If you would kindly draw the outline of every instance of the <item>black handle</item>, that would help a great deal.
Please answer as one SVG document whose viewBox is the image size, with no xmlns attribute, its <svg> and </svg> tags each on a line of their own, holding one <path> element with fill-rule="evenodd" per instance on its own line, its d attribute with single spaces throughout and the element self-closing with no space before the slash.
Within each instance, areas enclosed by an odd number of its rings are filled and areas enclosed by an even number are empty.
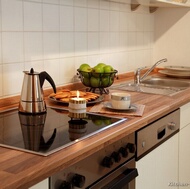
<svg viewBox="0 0 190 189">
<path fill-rule="evenodd" d="M 117 177 L 107 185 L 102 188 L 105 189 L 116 189 L 124 187 L 125 185 L 129 183 L 133 180 L 138 176 L 138 172 L 136 168 L 132 168 L 134 169 L 126 169 L 122 174 Z"/>
<path fill-rule="evenodd" d="M 157 133 L 157 139 L 159 139 L 163 138 L 166 133 L 166 128 L 163 129 Z"/>
<path fill-rule="evenodd" d="M 39 76 L 40 80 L 40 83 L 41 89 L 45 80 L 46 79 L 51 85 L 54 91 L 55 94 L 56 92 L 56 88 L 55 84 L 53 80 L 49 74 L 47 72 L 43 71 L 44 72 L 41 72 Z"/>
</svg>

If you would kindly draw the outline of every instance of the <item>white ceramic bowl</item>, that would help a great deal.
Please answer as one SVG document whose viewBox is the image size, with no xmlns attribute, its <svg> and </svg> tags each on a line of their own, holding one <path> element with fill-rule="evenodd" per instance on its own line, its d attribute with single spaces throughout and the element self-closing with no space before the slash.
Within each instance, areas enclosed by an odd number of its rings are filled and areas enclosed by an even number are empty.
<svg viewBox="0 0 190 189">
<path fill-rule="evenodd" d="M 115 92 L 111 94 L 111 103 L 113 108 L 116 109 L 129 109 L 131 105 L 131 95 L 129 93 L 119 92 Z"/>
</svg>

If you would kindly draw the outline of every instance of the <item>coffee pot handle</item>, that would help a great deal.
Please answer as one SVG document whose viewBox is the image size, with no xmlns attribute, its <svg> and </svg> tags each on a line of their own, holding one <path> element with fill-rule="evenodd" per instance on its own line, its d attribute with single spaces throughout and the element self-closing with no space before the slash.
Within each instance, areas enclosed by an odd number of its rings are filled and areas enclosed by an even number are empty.
<svg viewBox="0 0 190 189">
<path fill-rule="evenodd" d="M 55 84 L 53 80 L 49 74 L 46 72 L 44 71 L 39 74 L 40 82 L 41 89 L 43 85 L 45 80 L 47 80 L 51 85 L 54 91 L 55 94 L 56 92 L 56 88 Z"/>
</svg>

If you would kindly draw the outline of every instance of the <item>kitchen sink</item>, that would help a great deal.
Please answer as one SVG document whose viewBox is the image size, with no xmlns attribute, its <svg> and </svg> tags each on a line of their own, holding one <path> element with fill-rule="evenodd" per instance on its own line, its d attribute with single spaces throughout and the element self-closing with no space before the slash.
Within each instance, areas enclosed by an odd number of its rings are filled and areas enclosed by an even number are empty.
<svg viewBox="0 0 190 189">
<path fill-rule="evenodd" d="M 172 88 L 173 87 L 177 88 L 182 89 L 189 87 L 190 87 L 190 82 L 188 82 L 183 80 L 169 79 L 165 78 L 151 77 L 151 78 L 144 80 L 140 83 L 145 84 L 156 86 L 168 87 Z"/>
<path fill-rule="evenodd" d="M 135 84 L 134 81 L 131 81 L 119 84 L 113 85 L 110 88 L 110 89 L 123 90 L 141 92 L 154 94 L 158 94 L 171 96 L 177 93 L 178 92 L 190 87 L 190 80 L 184 79 L 180 79 L 160 77 L 148 77 L 148 78 L 144 80 L 139 84 Z"/>
</svg>

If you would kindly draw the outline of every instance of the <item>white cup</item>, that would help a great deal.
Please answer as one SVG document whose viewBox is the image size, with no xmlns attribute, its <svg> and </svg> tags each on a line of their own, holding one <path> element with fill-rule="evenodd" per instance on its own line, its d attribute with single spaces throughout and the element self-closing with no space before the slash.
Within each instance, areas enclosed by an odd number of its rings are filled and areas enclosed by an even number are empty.
<svg viewBox="0 0 190 189">
<path fill-rule="evenodd" d="M 114 109 L 129 109 L 131 105 L 131 95 L 129 93 L 121 92 L 115 92 L 111 94 L 111 104 Z"/>
</svg>

